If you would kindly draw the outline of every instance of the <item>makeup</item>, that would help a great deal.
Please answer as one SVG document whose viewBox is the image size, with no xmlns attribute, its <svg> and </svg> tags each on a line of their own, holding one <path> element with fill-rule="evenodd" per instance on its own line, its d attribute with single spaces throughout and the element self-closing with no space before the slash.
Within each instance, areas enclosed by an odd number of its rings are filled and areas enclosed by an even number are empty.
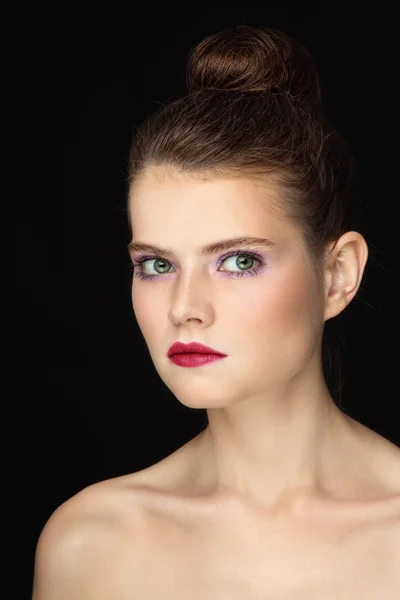
<svg viewBox="0 0 400 600">
<path fill-rule="evenodd" d="M 170 359 L 173 363 L 179 366 L 186 367 L 195 367 L 202 366 L 208 363 L 221 359 L 226 357 L 218 354 L 198 354 L 184 353 L 182 354 L 176 354 L 171 356 Z"/>
<path fill-rule="evenodd" d="M 267 265 L 266 261 L 261 255 L 250 250 L 235 250 L 220 257 L 217 261 L 217 268 L 224 262 L 233 257 L 242 257 L 246 260 L 256 264 L 256 266 L 250 269 L 242 271 L 221 271 L 225 276 L 237 278 L 257 275 L 259 273 L 264 271 Z M 157 261 L 166 265 L 170 265 L 175 266 L 171 262 L 161 257 L 153 256 L 143 255 L 137 257 L 135 261 L 132 257 L 134 276 L 144 280 L 156 280 L 170 274 L 170 271 L 163 274 L 152 275 L 152 274 L 145 273 L 144 263 L 152 261 Z"/>
</svg>

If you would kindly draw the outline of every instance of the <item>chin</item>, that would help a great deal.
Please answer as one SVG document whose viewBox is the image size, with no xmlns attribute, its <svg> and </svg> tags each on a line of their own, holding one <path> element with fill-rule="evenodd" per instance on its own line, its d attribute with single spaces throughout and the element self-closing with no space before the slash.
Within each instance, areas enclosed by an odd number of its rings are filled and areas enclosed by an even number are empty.
<svg viewBox="0 0 400 600">
<path fill-rule="evenodd" d="M 205 400 L 201 401 L 198 397 L 191 402 L 186 399 L 184 400 L 175 396 L 180 403 L 188 408 L 199 409 L 204 409 L 208 410 L 211 409 L 220 409 L 228 407 L 230 403 L 228 402 L 223 403 L 216 401 L 214 402 L 210 400 Z"/>
<path fill-rule="evenodd" d="M 216 393 L 216 385 L 211 386 L 208 384 L 208 389 L 202 390 L 201 386 L 193 384 L 186 386 L 179 386 L 179 389 L 176 385 L 168 385 L 168 382 L 164 380 L 165 384 L 178 401 L 183 405 L 189 408 L 200 409 L 225 408 L 232 404 L 232 395 L 227 390 L 223 393 L 220 394 Z M 230 401 L 226 398 L 231 398 Z"/>
</svg>

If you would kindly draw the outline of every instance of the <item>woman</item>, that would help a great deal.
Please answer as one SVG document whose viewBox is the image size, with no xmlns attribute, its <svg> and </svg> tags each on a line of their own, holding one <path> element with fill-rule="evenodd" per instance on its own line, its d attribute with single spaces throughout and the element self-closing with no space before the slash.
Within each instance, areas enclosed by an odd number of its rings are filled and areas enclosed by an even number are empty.
<svg viewBox="0 0 400 600">
<path fill-rule="evenodd" d="M 134 267 L 132 298 L 134 311 L 156 369 L 167 386 L 184 406 L 207 409 L 208 425 L 203 432 L 162 461 L 142 471 L 89 486 L 59 507 L 49 519 L 37 543 L 33 600 L 171 599 L 356 599 L 399 598 L 400 587 L 400 448 L 346 415 L 339 408 L 327 383 L 325 337 L 329 323 L 351 303 L 360 287 L 368 257 L 368 244 L 357 230 L 353 160 L 347 147 L 324 115 L 317 71 L 306 49 L 279 31 L 241 26 L 210 36 L 193 49 L 187 66 L 188 95 L 166 105 L 138 130 L 132 149 L 129 206 L 132 241 L 128 246 Z"/>
</svg>

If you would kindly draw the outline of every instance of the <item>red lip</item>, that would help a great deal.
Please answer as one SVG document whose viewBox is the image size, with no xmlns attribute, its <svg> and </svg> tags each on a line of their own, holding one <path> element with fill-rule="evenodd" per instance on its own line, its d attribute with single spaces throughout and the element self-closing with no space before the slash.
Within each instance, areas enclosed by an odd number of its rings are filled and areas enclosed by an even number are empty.
<svg viewBox="0 0 400 600">
<path fill-rule="evenodd" d="M 211 348 L 201 344 L 194 342 L 188 344 L 184 344 L 180 342 L 176 342 L 169 348 L 168 353 L 168 357 L 169 357 L 175 354 L 191 353 L 204 354 L 213 354 L 217 355 L 228 356 Z"/>
</svg>

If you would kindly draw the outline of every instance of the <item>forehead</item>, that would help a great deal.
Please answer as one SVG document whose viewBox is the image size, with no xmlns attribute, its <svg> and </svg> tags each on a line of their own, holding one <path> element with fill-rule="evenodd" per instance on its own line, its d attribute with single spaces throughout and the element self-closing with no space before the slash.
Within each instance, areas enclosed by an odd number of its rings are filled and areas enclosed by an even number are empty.
<svg viewBox="0 0 400 600">
<path fill-rule="evenodd" d="M 284 213 L 284 193 L 281 186 L 272 179 L 261 181 L 255 179 L 223 176 L 211 177 L 182 173 L 163 167 L 153 167 L 148 169 L 133 182 L 129 196 L 129 213 L 133 237 L 150 241 L 160 241 L 160 237 L 170 240 L 170 234 L 179 235 L 180 239 L 198 234 L 204 238 L 218 239 L 222 232 L 232 236 L 239 235 L 279 235 L 290 236 L 299 234 L 298 228 Z"/>
</svg>

